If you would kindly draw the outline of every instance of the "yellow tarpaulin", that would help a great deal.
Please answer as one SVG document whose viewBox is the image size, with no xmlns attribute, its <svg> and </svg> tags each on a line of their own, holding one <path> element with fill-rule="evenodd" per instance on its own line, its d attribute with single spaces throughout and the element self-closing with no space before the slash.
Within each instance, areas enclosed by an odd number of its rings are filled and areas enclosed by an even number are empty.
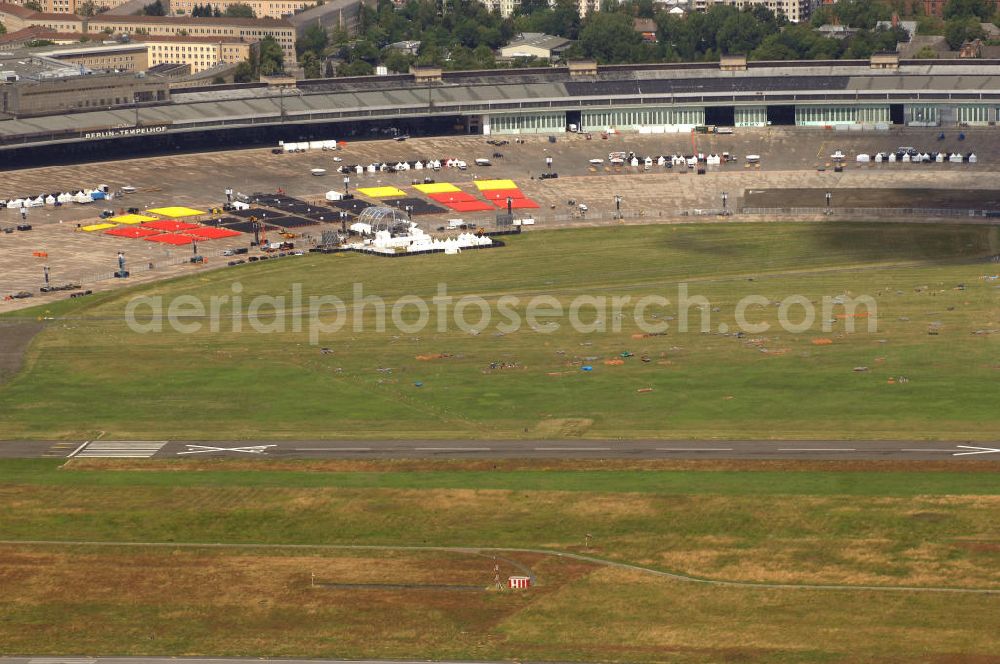
<svg viewBox="0 0 1000 664">
<path fill-rule="evenodd" d="M 512 180 L 506 179 L 500 180 L 478 180 L 475 182 L 476 186 L 480 191 L 497 190 L 509 190 L 518 189 L 517 185 Z"/>
<path fill-rule="evenodd" d="M 156 220 L 156 218 L 137 214 L 127 214 L 113 217 L 110 217 L 109 221 L 122 224 L 136 224 Z"/>
<path fill-rule="evenodd" d="M 429 194 L 452 193 L 462 191 L 456 186 L 449 183 L 432 183 L 430 184 L 422 184 L 414 185 L 414 188 L 418 191 L 425 194 Z"/>
<path fill-rule="evenodd" d="M 93 225 L 84 226 L 80 229 L 86 232 L 91 232 L 104 230 L 114 228 L 116 224 L 108 223 L 98 223 Z"/>
<path fill-rule="evenodd" d="M 182 206 L 171 206 L 173 207 L 168 207 L 149 209 L 148 212 L 158 215 L 170 218 L 177 218 L 195 216 L 207 214 L 206 212 Z"/>
<path fill-rule="evenodd" d="M 405 192 L 393 186 L 384 186 L 380 187 L 359 188 L 358 191 L 363 195 L 375 198 L 397 198 L 406 196 Z"/>
</svg>

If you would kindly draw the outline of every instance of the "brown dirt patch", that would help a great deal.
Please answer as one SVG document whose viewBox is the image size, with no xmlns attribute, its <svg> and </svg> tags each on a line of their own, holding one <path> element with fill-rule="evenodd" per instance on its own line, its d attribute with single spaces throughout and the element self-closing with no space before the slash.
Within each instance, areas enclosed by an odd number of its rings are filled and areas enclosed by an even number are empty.
<svg viewBox="0 0 1000 664">
<path fill-rule="evenodd" d="M 543 437 L 578 437 L 584 435 L 587 430 L 592 426 L 593 420 L 589 418 L 549 418 L 539 422 L 534 429 L 536 434 Z"/>
<path fill-rule="evenodd" d="M 339 589 L 311 585 L 312 572 L 319 583 L 480 584 L 489 589 L 494 578 L 492 558 L 447 552 L 359 551 L 298 553 L 208 549 L 0 546 L 0 587 L 4 587 L 5 601 L 0 611 L 0 641 L 16 652 L 58 653 L 72 649 L 73 634 L 82 634 L 86 650 L 134 653 L 168 650 L 177 654 L 263 652 L 276 655 L 330 655 L 329 642 L 336 642 L 336 651 L 355 658 L 382 653 L 397 659 L 418 651 L 429 659 L 453 659 L 496 639 L 496 626 L 529 605 L 590 573 L 595 567 L 575 561 L 516 554 L 499 558 L 501 578 L 520 571 L 510 561 L 532 568 L 542 583 L 527 592 L 454 593 L 446 590 L 393 588 Z M 87 616 L 87 628 L 79 624 L 80 616 Z M 33 618 L 19 621 L 9 616 Z"/>
<path fill-rule="evenodd" d="M 620 495 L 612 495 L 592 494 L 587 496 L 585 500 L 575 500 L 573 510 L 575 514 L 586 517 L 605 518 L 648 518 L 655 517 L 660 511 L 657 506 L 657 499 L 653 496 L 645 497 L 635 494 L 629 494 L 627 498 Z M 571 500 L 574 496 L 567 496 Z"/>
<path fill-rule="evenodd" d="M 12 323 L 0 321 L 0 384 L 15 376 L 23 365 L 26 351 L 32 340 L 45 326 L 42 322 L 18 322 Z"/>
</svg>

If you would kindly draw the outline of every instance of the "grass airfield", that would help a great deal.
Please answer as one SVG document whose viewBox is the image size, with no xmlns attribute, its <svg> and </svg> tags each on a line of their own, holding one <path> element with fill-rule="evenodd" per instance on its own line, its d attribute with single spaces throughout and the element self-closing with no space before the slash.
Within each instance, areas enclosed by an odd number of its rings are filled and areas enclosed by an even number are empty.
<svg viewBox="0 0 1000 664">
<path fill-rule="evenodd" d="M 5 438 L 127 439 L 396 438 L 737 438 L 990 440 L 996 437 L 997 283 L 983 279 L 997 270 L 982 258 L 1000 252 L 997 229 L 983 225 L 821 223 L 707 224 L 619 227 L 525 233 L 501 249 L 391 260 L 354 255 L 314 255 L 228 269 L 32 310 L 29 315 L 53 318 L 30 346 L 24 371 L 0 387 L 0 430 Z M 544 335 L 524 324 L 518 332 L 498 334 L 496 317 L 476 335 L 456 329 L 377 333 L 370 308 L 356 333 L 353 318 L 342 330 L 311 343 L 307 329 L 277 333 L 234 332 L 226 305 L 219 331 L 134 333 L 121 320 L 132 295 L 209 297 L 230 294 L 238 281 L 245 303 L 257 294 L 291 297 L 293 284 L 302 284 L 304 296 L 333 294 L 350 303 L 354 282 L 390 303 L 407 294 L 430 299 L 444 283 L 450 295 L 475 294 L 494 304 L 503 295 L 550 295 L 566 306 L 575 296 L 667 296 L 673 303 L 658 314 L 676 317 L 677 283 L 710 300 L 710 333 L 697 330 L 701 309 L 691 309 L 692 331 L 676 332 L 677 319 L 665 335 L 637 339 L 638 328 L 629 317 L 602 321 L 620 332 L 576 332 L 562 319 L 558 331 Z M 720 323 L 735 331 L 734 305 L 752 293 L 774 302 L 797 293 L 817 303 L 822 296 L 870 295 L 878 304 L 878 330 L 870 334 L 861 320 L 850 334 L 839 319 L 828 332 L 789 333 L 777 328 L 777 306 L 750 309 L 750 319 L 773 324 L 769 332 L 742 336 L 719 332 Z"/>
<path fill-rule="evenodd" d="M 1000 659 L 1000 535 L 996 523 L 1000 494 L 996 461 L 926 462 L 468 461 L 252 461 L 189 459 L 7 459 L 0 464 L 0 653 L 99 654 L 641 662 L 991 662 Z M 113 292 L 29 312 L 47 321 L 0 390 L 0 435 L 5 438 L 118 439 L 427 438 L 803 438 L 995 440 L 998 312 L 994 265 L 983 258 L 1000 252 L 997 229 L 984 226 L 828 223 L 622 227 L 527 233 L 500 249 L 388 261 L 354 255 L 292 257 Z M 675 297 L 678 282 L 710 300 L 711 329 L 639 338 L 633 321 L 612 332 L 518 331 L 373 332 L 374 316 L 310 343 L 308 329 L 262 334 L 221 323 L 219 331 L 135 333 L 124 324 L 123 313 L 132 295 L 209 298 L 242 289 L 242 297 L 330 294 L 349 300 L 354 282 L 390 302 L 405 295 L 434 296 L 442 282 L 455 296 L 551 295 L 564 305 L 579 295 Z M 846 332 L 842 318 L 828 331 L 720 334 L 718 324 L 733 324 L 736 301 L 753 293 L 768 299 L 871 294 L 878 306 L 878 331 Z M 537 584 L 526 592 L 496 591 L 494 565 L 502 577 L 530 570 Z M 752 320 L 777 324 L 777 306 L 752 309 Z"/>
<path fill-rule="evenodd" d="M 276 465 L 250 461 L 23 460 L 0 463 L 0 568 L 5 600 L 0 606 L 0 639 L 4 653 L 239 656 L 633 662 L 991 662 L 1000 656 L 996 615 L 1000 614 L 1000 546 L 994 518 L 1000 503 L 995 463 L 968 464 L 958 473 L 945 464 L 893 464 L 652 462 L 639 470 L 630 462 L 498 462 L 491 468 L 460 462 L 286 462 Z M 520 593 L 494 589 L 494 564 L 502 577 L 530 570 L 536 586 Z M 993 595 L 939 589 L 993 590 Z"/>
</svg>

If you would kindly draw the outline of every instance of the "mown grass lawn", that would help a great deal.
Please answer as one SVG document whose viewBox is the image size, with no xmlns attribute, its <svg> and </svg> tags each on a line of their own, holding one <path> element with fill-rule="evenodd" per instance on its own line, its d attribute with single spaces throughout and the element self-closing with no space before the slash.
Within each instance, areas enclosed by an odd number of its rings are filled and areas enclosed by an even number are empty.
<svg viewBox="0 0 1000 664">
<path fill-rule="evenodd" d="M 438 469 L 400 468 L 398 463 L 354 462 L 283 462 L 273 471 L 264 463 L 197 460 L 73 461 L 47 460 L 0 461 L 0 582 L 0 649 L 4 653 L 376 658 L 639 662 L 832 662 L 993 661 L 1000 653 L 996 627 L 1000 595 L 860 589 L 856 586 L 1000 589 L 999 481 L 994 465 L 966 465 L 963 472 L 882 470 L 879 463 L 856 462 L 863 470 L 822 470 L 822 463 L 768 470 L 620 470 L 610 461 L 604 469 L 468 470 L 462 462 L 424 464 Z M 771 584 L 835 584 L 839 589 L 710 586 L 541 553 L 499 552 L 502 574 L 518 573 L 509 560 L 533 569 L 539 586 L 523 594 L 367 587 L 363 584 L 438 583 L 492 585 L 492 557 L 460 552 L 402 550 L 394 547 L 509 547 L 581 554 L 709 579 Z M 311 586 L 312 574 L 321 583 L 361 584 L 348 590 Z"/>
<path fill-rule="evenodd" d="M 494 567 L 490 558 L 439 552 L 314 552 L 286 550 L 142 549 L 0 545 L 0 578 L 4 578 L 4 602 L 0 604 L 0 638 L 4 652 L 60 656 L 67 652 L 95 654 L 369 659 L 373 658 L 627 662 L 837 662 L 992 661 L 998 653 L 995 618 L 1000 597 L 930 593 L 714 587 L 601 567 L 568 559 L 511 553 L 500 560 L 502 574 L 512 573 L 511 559 L 535 572 L 537 585 L 527 592 L 500 593 L 490 590 Z M 310 584 L 312 573 L 318 581 L 363 584 L 373 578 L 393 582 L 463 583 L 483 586 L 484 592 L 370 588 L 334 589 Z"/>
<path fill-rule="evenodd" d="M 299 470 L 269 471 L 266 465 L 242 470 L 214 470 L 215 463 L 194 461 L 85 463 L 34 460 L 0 462 L 0 508 L 8 515 L 0 526 L 0 539 L 89 541 L 518 547 L 583 552 L 591 534 L 589 553 L 698 576 L 734 580 L 899 585 L 999 587 L 996 511 L 1000 504 L 1000 480 L 990 465 L 972 468 L 973 472 L 879 472 L 875 463 L 872 472 L 662 471 L 470 471 L 457 467 L 437 471 L 329 472 L 309 462 L 298 462 Z"/>
<path fill-rule="evenodd" d="M 54 307 L 49 316 L 65 315 L 36 338 L 23 373 L 0 388 L 0 437 L 123 438 L 256 439 L 265 438 L 602 438 L 631 437 L 992 439 L 998 430 L 995 404 L 997 300 L 995 285 L 983 279 L 990 266 L 975 260 L 997 249 L 997 230 L 986 227 L 807 223 L 629 227 L 534 233 L 513 239 L 504 249 L 389 261 L 360 256 L 310 256 L 230 269 L 103 295 L 90 303 Z M 132 295 L 197 297 L 232 296 L 237 283 L 245 305 L 258 293 L 290 298 L 297 283 L 304 296 L 333 294 L 350 303 L 355 283 L 391 304 L 406 294 L 430 299 L 444 283 L 450 295 L 477 294 L 494 304 L 505 294 L 522 298 L 514 313 L 525 322 L 524 302 L 533 295 L 550 295 L 566 306 L 579 294 L 597 297 L 665 295 L 672 303 L 656 312 L 672 326 L 664 336 L 634 338 L 640 329 L 632 318 L 600 314 L 608 332 L 576 332 L 563 319 L 557 331 L 544 334 L 524 324 L 518 332 L 498 333 L 499 313 L 477 334 L 432 326 L 420 332 L 376 331 L 372 309 L 311 345 L 307 317 L 300 332 L 288 321 L 284 332 L 255 333 L 246 322 L 235 332 L 225 303 L 218 330 L 139 334 L 128 329 L 121 317 Z M 773 303 L 796 293 L 818 303 L 822 297 L 870 295 L 877 303 L 878 330 L 869 333 L 862 318 L 852 334 L 838 318 L 828 331 L 787 332 L 778 327 L 776 305 L 749 310 L 751 320 L 771 324 L 770 331 L 735 337 L 735 304 L 746 295 L 760 295 Z M 690 309 L 691 331 L 681 332 L 677 288 L 682 281 L 711 307 Z M 597 318 L 585 308 L 580 317 L 591 324 Z M 702 312 L 708 319 L 708 333 L 700 331 Z"/>
</svg>

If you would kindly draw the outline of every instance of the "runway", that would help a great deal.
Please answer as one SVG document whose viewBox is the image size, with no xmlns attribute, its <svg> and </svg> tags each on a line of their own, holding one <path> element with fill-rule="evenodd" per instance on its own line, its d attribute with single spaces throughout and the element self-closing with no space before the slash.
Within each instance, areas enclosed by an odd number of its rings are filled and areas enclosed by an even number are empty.
<svg viewBox="0 0 1000 664">
<path fill-rule="evenodd" d="M 325 459 L 396 459 L 419 458 L 466 459 L 708 459 L 769 460 L 788 459 L 811 460 L 926 460 L 944 461 L 987 460 L 1000 461 L 1000 442 L 852 441 L 752 441 L 574 440 L 443 441 L 437 440 L 382 441 L 266 441 L 95 440 L 91 441 L 0 441 L 0 458 L 220 458 Z"/>
</svg>

